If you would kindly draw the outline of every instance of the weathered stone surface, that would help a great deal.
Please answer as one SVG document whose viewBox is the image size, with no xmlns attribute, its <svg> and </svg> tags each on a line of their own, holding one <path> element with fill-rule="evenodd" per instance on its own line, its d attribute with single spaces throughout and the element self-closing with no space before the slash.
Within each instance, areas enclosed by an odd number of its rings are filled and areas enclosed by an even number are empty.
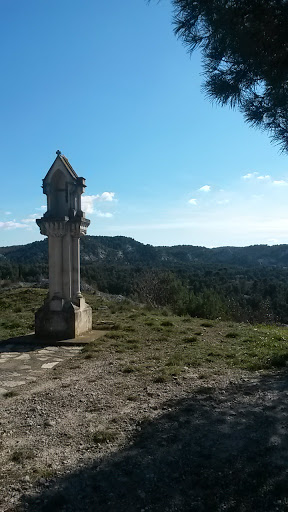
<svg viewBox="0 0 288 512">
<path fill-rule="evenodd" d="M 18 357 L 7 357 L 7 355 L 14 356 L 14 352 L 5 353 L 5 342 L 0 344 L 0 362 L 2 362 L 0 369 L 0 397 L 9 391 L 35 381 L 42 376 L 49 370 L 57 366 L 63 361 L 75 356 L 81 352 L 81 345 L 76 345 L 73 347 L 67 346 L 47 347 L 43 350 L 36 340 L 36 346 L 31 338 L 30 342 L 28 336 L 27 345 L 18 345 L 16 341 L 15 344 L 10 350 L 14 350 L 18 348 L 22 351 L 28 349 L 29 351 L 29 361 L 30 365 L 23 366 L 23 361 Z M 42 360 L 44 351 L 47 356 Z"/>
</svg>

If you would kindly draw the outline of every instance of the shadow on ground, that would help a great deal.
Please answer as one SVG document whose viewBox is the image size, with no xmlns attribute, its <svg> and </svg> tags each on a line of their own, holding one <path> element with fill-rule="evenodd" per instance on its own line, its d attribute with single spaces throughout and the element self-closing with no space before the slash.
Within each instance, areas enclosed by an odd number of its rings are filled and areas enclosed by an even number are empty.
<svg viewBox="0 0 288 512">
<path fill-rule="evenodd" d="M 0 353 L 11 352 L 25 352 L 29 351 L 38 350 L 44 346 L 49 346 L 49 342 L 40 343 L 36 338 L 34 334 L 26 335 L 0 340 Z"/>
<path fill-rule="evenodd" d="M 166 404 L 166 411 L 154 421 L 142 424 L 140 430 L 129 446 L 96 464 L 79 470 L 51 483 L 51 487 L 33 497 L 23 497 L 20 510 L 43 512 L 66 511 L 128 512 L 145 511 L 161 512 L 190 511 L 205 512 L 209 511 L 267 512 L 288 510 L 288 441 L 287 437 L 288 393 L 288 377 L 282 373 L 277 375 L 259 378 L 255 383 L 244 382 L 240 385 L 232 385 L 223 392 L 208 393 L 203 389 L 189 398 Z"/>
<path fill-rule="evenodd" d="M 64 347 L 85 345 L 105 335 L 107 331 L 101 330 L 94 330 L 86 334 L 79 336 L 75 338 L 69 339 L 45 338 L 39 337 L 32 333 L 26 335 L 0 340 L 0 353 L 9 352 L 25 352 L 29 351 L 38 350 L 42 348 L 54 346 L 64 346 Z"/>
</svg>

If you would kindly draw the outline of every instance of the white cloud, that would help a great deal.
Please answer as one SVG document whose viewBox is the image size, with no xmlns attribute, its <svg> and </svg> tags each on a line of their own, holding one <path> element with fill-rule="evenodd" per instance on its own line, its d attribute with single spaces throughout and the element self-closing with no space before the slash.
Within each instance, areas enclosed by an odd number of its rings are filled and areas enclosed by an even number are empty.
<svg viewBox="0 0 288 512">
<path fill-rule="evenodd" d="M 94 211 L 93 204 L 96 199 L 94 199 L 98 196 L 83 196 L 81 200 L 82 205 L 81 206 L 82 210 L 87 214 L 95 212 Z"/>
<path fill-rule="evenodd" d="M 256 177 L 258 178 L 256 179 L 261 180 L 270 180 L 271 178 L 271 176 L 269 175 L 261 175 Z"/>
<path fill-rule="evenodd" d="M 95 210 L 94 213 L 95 214 L 97 215 L 95 216 L 106 218 L 112 218 L 113 216 L 113 214 L 109 212 L 103 212 L 99 210 Z"/>
<path fill-rule="evenodd" d="M 29 228 L 30 226 L 24 223 L 20 223 L 15 221 L 9 221 L 5 222 L 0 222 L 0 229 L 7 229 L 24 228 Z"/>
<path fill-rule="evenodd" d="M 252 172 L 254 173 L 249 173 L 241 177 L 245 180 L 250 180 L 255 179 L 261 181 L 272 182 L 273 185 L 280 186 L 286 186 L 288 185 L 288 181 L 286 180 L 274 180 L 271 175 L 268 174 L 264 175 L 265 174 L 261 175 L 260 176 L 258 172 Z"/>
<path fill-rule="evenodd" d="M 94 213 L 94 203 L 97 202 L 111 202 L 115 200 L 114 198 L 115 194 L 114 192 L 103 192 L 102 194 L 92 195 L 86 195 L 82 196 L 81 202 L 82 204 L 82 210 L 88 214 L 90 214 Z"/>
<path fill-rule="evenodd" d="M 280 186 L 287 186 L 288 184 L 288 182 L 284 180 L 274 180 L 273 183 L 273 185 Z"/>
<path fill-rule="evenodd" d="M 107 201 L 113 201 L 114 199 L 115 193 L 113 192 L 104 192 L 100 195 L 98 195 L 98 200 L 102 201 L 100 200 Z"/>
<path fill-rule="evenodd" d="M 188 200 L 188 203 L 193 205 L 197 205 L 197 199 L 194 199 L 192 198 Z"/>
<path fill-rule="evenodd" d="M 21 222 L 27 223 L 31 223 L 31 224 L 35 223 L 35 218 L 28 217 L 28 218 L 21 219 Z"/>
<path fill-rule="evenodd" d="M 246 180 L 250 180 L 254 178 L 261 181 L 266 180 L 266 181 L 271 179 L 271 176 L 267 174 L 265 175 L 259 175 L 259 173 L 257 172 L 253 172 L 251 173 L 247 173 L 247 174 L 242 176 L 242 179 Z"/>
<path fill-rule="evenodd" d="M 197 189 L 202 192 L 207 192 L 211 191 L 211 186 L 207 185 L 202 186 L 201 188 Z"/>
<path fill-rule="evenodd" d="M 3 213 L 5 213 L 5 215 L 10 215 L 13 213 L 9 211 L 7 211 Z"/>
<path fill-rule="evenodd" d="M 21 219 L 21 222 L 28 223 L 35 223 L 35 219 L 40 216 L 38 215 L 40 214 L 35 213 L 33 214 L 29 214 L 27 218 Z"/>
<path fill-rule="evenodd" d="M 45 205 L 41 205 L 40 208 L 34 208 L 38 211 L 46 210 L 47 208 L 47 206 Z"/>
<path fill-rule="evenodd" d="M 255 172 L 251 173 L 247 173 L 247 174 L 242 176 L 242 179 L 246 180 L 251 179 L 257 176 L 258 174 L 258 172 Z"/>
</svg>

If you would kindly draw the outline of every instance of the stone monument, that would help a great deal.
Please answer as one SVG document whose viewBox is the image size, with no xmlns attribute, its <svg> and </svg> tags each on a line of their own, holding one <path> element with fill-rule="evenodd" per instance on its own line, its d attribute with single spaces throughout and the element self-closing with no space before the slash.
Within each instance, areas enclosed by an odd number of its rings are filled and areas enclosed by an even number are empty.
<svg viewBox="0 0 288 512">
<path fill-rule="evenodd" d="M 80 290 L 80 237 L 86 234 L 90 221 L 85 218 L 85 214 L 81 209 L 81 195 L 86 187 L 84 178 L 78 177 L 68 160 L 61 152 L 57 151 L 57 157 L 43 180 L 43 193 L 47 195 L 47 211 L 42 218 L 35 220 L 42 234 L 48 236 L 49 256 L 49 297 L 44 304 L 35 314 L 35 332 L 36 336 L 64 339 L 74 338 L 92 329 L 92 309 L 85 301 Z"/>
</svg>

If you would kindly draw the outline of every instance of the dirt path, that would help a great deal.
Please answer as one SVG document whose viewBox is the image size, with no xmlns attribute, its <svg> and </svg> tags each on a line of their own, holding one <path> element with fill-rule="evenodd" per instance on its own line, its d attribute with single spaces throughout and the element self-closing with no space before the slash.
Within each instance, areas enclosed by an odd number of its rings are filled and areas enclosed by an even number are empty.
<svg viewBox="0 0 288 512">
<path fill-rule="evenodd" d="M 98 359 L 84 359 L 82 355 L 63 361 L 53 369 L 47 369 L 36 381 L 23 385 L 18 396 L 1 399 L 0 432 L 1 462 L 1 489 L 0 512 L 24 511 L 35 512 L 69 511 L 134 512 L 214 511 L 267 512 L 288 510 L 288 381 L 286 373 L 252 375 L 234 372 L 206 380 L 196 369 L 165 383 L 151 382 L 148 377 L 139 378 L 136 374 L 123 372 L 123 361 L 108 353 Z"/>
</svg>

